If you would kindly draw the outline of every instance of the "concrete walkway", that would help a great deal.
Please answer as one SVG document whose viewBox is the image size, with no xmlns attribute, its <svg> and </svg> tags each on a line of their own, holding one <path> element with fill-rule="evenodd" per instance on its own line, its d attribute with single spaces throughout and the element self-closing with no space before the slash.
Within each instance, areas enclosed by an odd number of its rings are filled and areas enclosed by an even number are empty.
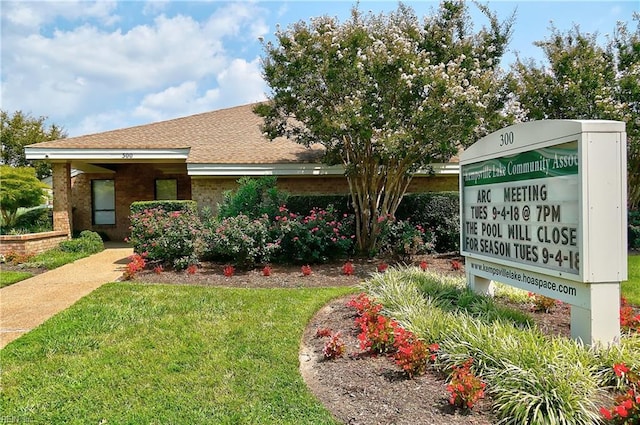
<svg viewBox="0 0 640 425">
<path fill-rule="evenodd" d="M 128 262 L 127 257 L 133 253 L 132 248 L 124 243 L 106 243 L 104 251 L 99 253 L 0 289 L 0 348 L 4 348 L 9 343 L 38 326 L 57 313 L 67 308 L 105 283 L 114 281 L 121 277 L 125 267 Z"/>
</svg>

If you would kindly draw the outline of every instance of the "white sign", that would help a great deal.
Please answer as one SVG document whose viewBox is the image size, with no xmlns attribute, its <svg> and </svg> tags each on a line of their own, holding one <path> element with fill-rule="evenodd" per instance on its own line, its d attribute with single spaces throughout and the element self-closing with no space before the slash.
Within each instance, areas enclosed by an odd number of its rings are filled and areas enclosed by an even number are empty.
<svg viewBox="0 0 640 425">
<path fill-rule="evenodd" d="M 588 344 L 597 341 L 612 342 L 619 337 L 619 322 L 609 318 L 604 331 L 597 326 L 588 325 L 586 330 L 577 322 L 586 321 L 591 323 L 595 314 L 592 285 L 616 283 L 615 290 L 615 303 L 619 304 L 619 282 L 626 279 L 626 136 L 623 123 L 611 121 L 583 121 L 553 120 L 524 123 L 504 129 L 480 140 L 461 155 L 460 191 L 461 195 L 461 252 L 466 258 L 466 270 L 470 286 L 480 292 L 491 292 L 491 280 L 499 281 L 572 304 L 572 334 Z M 618 310 L 609 305 L 596 308 L 600 315 L 618 316 Z"/>
</svg>

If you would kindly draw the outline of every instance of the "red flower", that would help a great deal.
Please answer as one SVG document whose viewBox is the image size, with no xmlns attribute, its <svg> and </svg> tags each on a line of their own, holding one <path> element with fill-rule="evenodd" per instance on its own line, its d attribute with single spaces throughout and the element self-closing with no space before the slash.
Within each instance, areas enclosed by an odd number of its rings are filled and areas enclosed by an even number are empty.
<svg viewBox="0 0 640 425">
<path fill-rule="evenodd" d="M 312 271 L 310 266 L 309 265 L 305 265 L 301 267 L 301 269 L 303 276 L 307 276 L 312 274 Z"/>
<path fill-rule="evenodd" d="M 619 405 L 615 407 L 616 414 L 617 413 L 620 417 L 624 417 L 623 418 L 628 416 L 628 412 L 626 408 L 622 405 Z"/>
<path fill-rule="evenodd" d="M 623 363 L 616 363 L 618 364 L 614 364 L 613 368 L 616 375 L 616 376 L 621 377 L 624 373 L 628 373 L 629 371 L 628 367 Z"/>
<path fill-rule="evenodd" d="M 419 265 L 422 271 L 423 269 L 423 271 L 427 270 L 428 266 L 427 262 L 423 260 L 424 261 L 421 261 Z"/>
<path fill-rule="evenodd" d="M 600 411 L 601 415 L 607 420 L 612 420 L 613 418 L 613 417 L 611 413 L 607 408 L 603 407 L 601 407 L 599 411 Z"/>
<path fill-rule="evenodd" d="M 349 276 L 353 275 L 355 269 L 354 268 L 353 264 L 351 262 L 347 262 L 343 265 L 342 270 L 343 274 Z"/>
<path fill-rule="evenodd" d="M 389 267 L 388 264 L 384 263 L 380 263 L 377 267 L 377 271 L 381 273 L 385 272 L 388 268 Z"/>
<path fill-rule="evenodd" d="M 161 274 L 164 270 L 162 265 L 159 265 L 154 268 L 154 272 L 157 274 Z"/>
<path fill-rule="evenodd" d="M 186 270 L 189 275 L 193 275 L 197 272 L 198 268 L 197 265 L 193 264 L 192 264 L 188 266 Z"/>
<path fill-rule="evenodd" d="M 224 267 L 223 272 L 224 276 L 227 277 L 231 277 L 233 276 L 235 272 L 235 268 L 233 266 L 229 265 L 228 265 Z"/>
<path fill-rule="evenodd" d="M 272 268 L 269 266 L 265 266 L 262 271 L 262 275 L 265 276 L 270 276 L 272 272 Z"/>
<path fill-rule="evenodd" d="M 457 260 L 452 260 L 451 263 L 451 269 L 454 271 L 459 271 L 461 268 L 461 263 Z"/>
</svg>

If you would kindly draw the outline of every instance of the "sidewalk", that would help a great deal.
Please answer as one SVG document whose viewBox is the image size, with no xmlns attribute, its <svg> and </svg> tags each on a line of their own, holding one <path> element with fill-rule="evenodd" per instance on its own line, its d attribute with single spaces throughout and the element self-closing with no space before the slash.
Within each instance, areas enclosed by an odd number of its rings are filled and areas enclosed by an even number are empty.
<svg viewBox="0 0 640 425">
<path fill-rule="evenodd" d="M 122 275 L 127 259 L 133 252 L 131 247 L 123 243 L 106 243 L 104 251 L 99 253 L 0 289 L 0 349 L 5 347 L 9 343 L 38 326 L 57 313 L 67 308 L 105 283 L 115 281 Z"/>
</svg>

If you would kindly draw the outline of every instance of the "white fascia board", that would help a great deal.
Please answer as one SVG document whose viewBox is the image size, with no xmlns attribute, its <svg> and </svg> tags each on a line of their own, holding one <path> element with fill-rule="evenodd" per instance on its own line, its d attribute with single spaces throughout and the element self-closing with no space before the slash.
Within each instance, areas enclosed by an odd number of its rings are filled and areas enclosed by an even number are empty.
<svg viewBox="0 0 640 425">
<path fill-rule="evenodd" d="M 278 176 L 331 176 L 344 175 L 344 167 L 341 165 L 330 166 L 321 164 L 217 164 L 187 164 L 188 175 L 205 177 L 208 176 L 267 176 L 271 175 Z M 455 163 L 447 163 L 439 164 L 431 164 L 433 171 L 436 175 L 459 175 L 459 164 Z M 419 170 L 415 175 L 427 175 L 432 174 L 428 168 L 424 170 Z"/>
<path fill-rule="evenodd" d="M 30 160 L 78 160 L 101 161 L 124 161 L 147 160 L 186 160 L 189 154 L 189 149 L 88 149 L 66 148 L 39 148 L 26 146 L 25 149 L 26 158 Z"/>
<path fill-rule="evenodd" d="M 294 164 L 187 164 L 187 171 L 189 176 L 268 176 L 272 175 L 277 176 L 292 176 L 335 175 L 344 175 L 344 169 L 341 165 L 331 166 L 320 164 Z"/>
</svg>

